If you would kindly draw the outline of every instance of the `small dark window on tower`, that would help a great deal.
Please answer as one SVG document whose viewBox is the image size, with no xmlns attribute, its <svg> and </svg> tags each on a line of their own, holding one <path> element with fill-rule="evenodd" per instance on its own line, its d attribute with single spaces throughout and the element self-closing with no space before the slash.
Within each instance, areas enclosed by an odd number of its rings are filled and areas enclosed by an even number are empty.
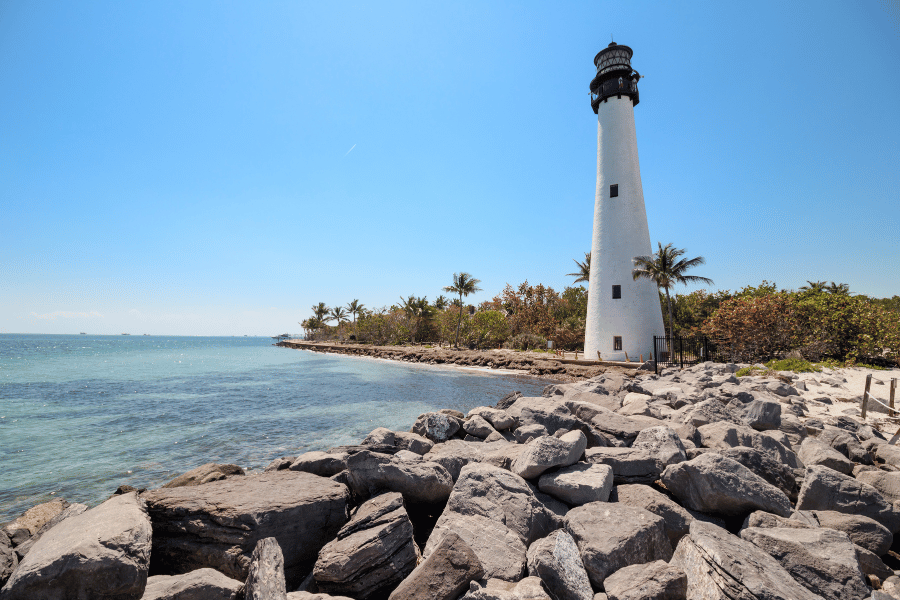
<svg viewBox="0 0 900 600">
<path fill-rule="evenodd" d="M 622 337 L 620 336 L 614 336 L 613 341 L 614 348 L 612 349 L 615 351 L 621 351 L 622 349 Z"/>
<path fill-rule="evenodd" d="M 610 197 L 617 197 L 618 195 L 618 184 L 611 184 L 610 187 Z"/>
<path fill-rule="evenodd" d="M 612 288 L 612 298 L 615 299 L 620 299 L 621 297 L 621 285 L 613 285 Z"/>
</svg>

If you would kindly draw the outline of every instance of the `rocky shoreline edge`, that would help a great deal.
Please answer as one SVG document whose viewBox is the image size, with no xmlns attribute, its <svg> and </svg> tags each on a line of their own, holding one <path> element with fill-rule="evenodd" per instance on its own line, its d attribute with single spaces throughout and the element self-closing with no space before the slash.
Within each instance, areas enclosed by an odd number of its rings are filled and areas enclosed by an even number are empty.
<svg viewBox="0 0 900 600">
<path fill-rule="evenodd" d="M 560 383 L 568 383 L 594 378 L 609 370 L 622 372 L 633 377 L 637 370 L 652 370 L 652 363 L 603 362 L 583 360 L 563 359 L 549 353 L 543 354 L 505 350 L 459 350 L 422 346 L 408 347 L 309 342 L 296 340 L 286 340 L 275 343 L 278 347 L 352 356 L 361 356 L 405 362 L 464 367 L 507 370 Z"/>
<path fill-rule="evenodd" d="M 36 506 L 0 528 L 0 600 L 35 598 L 355 600 L 406 599 L 477 600 L 772 599 L 883 600 L 900 597 L 900 559 L 894 539 L 900 528 L 900 450 L 869 423 L 855 419 L 846 379 L 835 372 L 736 377 L 739 366 L 705 363 L 685 370 L 667 369 L 659 374 L 608 372 L 581 382 L 548 385 L 540 398 L 514 393 L 464 414 L 449 409 L 421 414 L 409 432 L 375 428 L 360 444 L 275 459 L 263 473 L 247 474 L 237 465 L 204 464 L 155 490 L 122 489 L 95 508 L 56 500 Z M 824 406 L 837 407 L 834 413 L 813 410 Z"/>
</svg>

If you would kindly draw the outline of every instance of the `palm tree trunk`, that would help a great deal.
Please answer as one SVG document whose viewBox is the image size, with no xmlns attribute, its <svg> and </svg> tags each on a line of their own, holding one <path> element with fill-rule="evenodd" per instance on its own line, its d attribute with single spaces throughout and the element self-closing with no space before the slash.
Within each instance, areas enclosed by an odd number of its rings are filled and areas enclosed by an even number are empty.
<svg viewBox="0 0 900 600">
<path fill-rule="evenodd" d="M 673 332 L 673 317 L 672 306 L 668 287 L 666 289 L 666 295 L 668 311 L 669 321 L 669 336 L 674 342 L 673 337 L 674 339 Z"/>
<path fill-rule="evenodd" d="M 462 310 L 463 310 L 462 301 L 462 293 L 460 293 L 460 307 L 459 316 L 456 334 L 456 340 L 455 345 L 458 350 L 458 341 L 461 322 Z"/>
</svg>

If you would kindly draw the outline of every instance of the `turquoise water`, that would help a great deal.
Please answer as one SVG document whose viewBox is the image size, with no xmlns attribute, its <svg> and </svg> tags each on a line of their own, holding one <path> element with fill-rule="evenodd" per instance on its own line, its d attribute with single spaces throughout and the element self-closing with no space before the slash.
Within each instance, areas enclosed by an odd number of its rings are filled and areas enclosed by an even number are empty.
<svg viewBox="0 0 900 600">
<path fill-rule="evenodd" d="M 358 442 L 377 426 L 406 431 L 421 412 L 449 407 L 465 412 L 478 405 L 491 405 L 511 390 L 520 390 L 527 395 L 538 395 L 546 383 L 535 379 L 457 369 L 313 353 L 274 347 L 270 338 L 49 335 L 2 335 L 0 344 L 0 523 L 14 517 L 34 504 L 56 497 L 92 505 L 108 497 L 118 486 L 156 487 L 180 473 L 207 462 L 235 463 L 247 469 L 263 469 L 274 457 Z"/>
</svg>

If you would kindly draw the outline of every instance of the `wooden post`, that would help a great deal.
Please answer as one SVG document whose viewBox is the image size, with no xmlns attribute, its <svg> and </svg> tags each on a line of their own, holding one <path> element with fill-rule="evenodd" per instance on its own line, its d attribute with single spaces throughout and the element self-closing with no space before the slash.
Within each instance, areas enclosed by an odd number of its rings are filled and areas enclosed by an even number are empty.
<svg viewBox="0 0 900 600">
<path fill-rule="evenodd" d="M 627 351 L 625 351 L 626 361 L 626 362 L 630 362 L 630 360 L 628 356 Z"/>
<path fill-rule="evenodd" d="M 602 359 L 600 351 L 597 351 L 597 359 L 598 361 L 602 361 Z"/>
<path fill-rule="evenodd" d="M 889 395 L 889 405 L 891 409 L 889 416 L 895 416 L 894 405 L 895 397 L 895 393 L 897 385 L 897 379 L 893 377 L 890 384 Z"/>
<path fill-rule="evenodd" d="M 643 354 L 641 354 L 640 357 L 640 362 L 643 364 L 644 363 Z"/>
<path fill-rule="evenodd" d="M 871 384 L 872 376 L 870 373 L 866 378 L 865 387 L 864 393 L 861 402 L 861 418 L 866 419 L 868 397 Z"/>
</svg>

